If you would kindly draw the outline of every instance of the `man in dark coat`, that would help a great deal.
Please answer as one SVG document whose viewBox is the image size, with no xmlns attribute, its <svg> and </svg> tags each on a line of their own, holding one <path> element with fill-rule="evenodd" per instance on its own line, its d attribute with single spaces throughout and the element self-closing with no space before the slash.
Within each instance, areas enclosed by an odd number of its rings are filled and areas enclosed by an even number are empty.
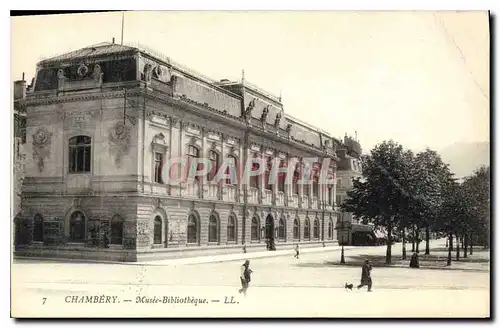
<svg viewBox="0 0 500 328">
<path fill-rule="evenodd" d="M 239 293 L 243 293 L 246 297 L 246 292 L 249 286 L 249 282 L 251 281 L 251 273 L 253 272 L 249 267 L 250 261 L 246 260 L 244 264 L 241 267 L 241 272 L 240 279 L 242 287 L 239 291 Z"/>
<path fill-rule="evenodd" d="M 419 262 L 418 253 L 416 252 L 414 252 L 411 258 L 410 263 L 410 268 L 419 268 Z"/>
<path fill-rule="evenodd" d="M 372 282 L 371 276 L 371 272 L 372 268 L 368 260 L 365 260 L 364 265 L 363 263 L 362 271 L 361 284 L 356 287 L 359 289 L 364 286 L 368 286 L 368 292 L 371 292 Z"/>
</svg>

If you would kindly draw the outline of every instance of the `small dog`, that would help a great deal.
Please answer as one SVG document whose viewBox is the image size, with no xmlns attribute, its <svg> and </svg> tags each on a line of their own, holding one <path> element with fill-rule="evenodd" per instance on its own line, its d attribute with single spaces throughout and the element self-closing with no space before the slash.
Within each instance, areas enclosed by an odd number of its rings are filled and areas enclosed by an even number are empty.
<svg viewBox="0 0 500 328">
<path fill-rule="evenodd" d="M 353 288 L 353 284 L 351 284 L 345 283 L 345 289 L 347 289 L 352 290 Z"/>
</svg>

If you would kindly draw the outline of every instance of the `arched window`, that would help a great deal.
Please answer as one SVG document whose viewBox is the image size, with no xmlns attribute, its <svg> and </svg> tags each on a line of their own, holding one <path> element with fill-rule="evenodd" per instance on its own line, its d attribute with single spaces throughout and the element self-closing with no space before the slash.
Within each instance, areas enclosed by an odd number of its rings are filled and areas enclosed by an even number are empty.
<svg viewBox="0 0 500 328">
<path fill-rule="evenodd" d="M 218 219 L 216 215 L 212 214 L 209 218 L 209 222 L 208 241 L 211 242 L 218 242 L 219 240 L 219 230 Z"/>
<path fill-rule="evenodd" d="M 210 171 L 208 172 L 207 177 L 207 181 L 211 182 L 213 180 L 217 173 L 219 168 L 219 156 L 217 152 L 213 151 L 209 151 L 209 159 L 211 163 Z"/>
<path fill-rule="evenodd" d="M 278 239 L 283 240 L 287 239 L 286 238 L 286 224 L 284 219 L 282 218 L 280 218 L 278 225 Z"/>
<path fill-rule="evenodd" d="M 69 139 L 69 173 L 91 172 L 91 137 L 85 136 L 79 135 L 81 136 L 76 136 Z"/>
<path fill-rule="evenodd" d="M 313 231 L 313 237 L 314 239 L 318 239 L 319 237 L 319 220 L 317 219 L 314 220 Z"/>
<path fill-rule="evenodd" d="M 255 215 L 252 219 L 251 228 L 251 239 L 252 241 L 256 241 L 260 239 L 260 226 L 258 218 Z"/>
<path fill-rule="evenodd" d="M 111 223 L 111 233 L 110 244 L 121 245 L 122 245 L 123 237 L 123 219 L 118 215 L 116 215 L 112 218 Z"/>
<path fill-rule="evenodd" d="M 198 221 L 197 217 L 193 214 L 191 214 L 188 219 L 188 223 L 187 240 L 188 243 L 197 243 L 199 242 L 198 225 Z"/>
<path fill-rule="evenodd" d="M 236 219 L 234 215 L 230 215 L 228 220 L 227 233 L 227 241 L 230 242 L 236 242 Z"/>
<path fill-rule="evenodd" d="M 154 244 L 161 244 L 162 242 L 162 220 L 160 216 L 156 216 L 154 220 Z"/>
<path fill-rule="evenodd" d="M 293 234 L 293 238 L 298 240 L 299 238 L 300 240 L 300 228 L 299 221 L 296 217 L 296 219 L 294 219 L 294 225 Z"/>
<path fill-rule="evenodd" d="M 80 211 L 77 211 L 73 212 L 70 218 L 70 241 L 75 242 L 84 242 L 86 237 L 86 219 L 84 215 Z"/>
<path fill-rule="evenodd" d="M 333 239 L 333 223 L 332 219 L 329 220 L 328 231 L 328 237 L 329 239 Z"/>
<path fill-rule="evenodd" d="M 235 156 L 229 155 L 228 158 L 229 167 L 226 170 L 226 175 L 228 175 L 232 178 L 227 178 L 226 180 L 226 184 L 235 185 L 237 185 L 237 181 L 239 176 L 238 173 L 238 164 L 237 160 Z"/>
<path fill-rule="evenodd" d="M 38 214 L 36 214 L 33 221 L 33 241 L 39 242 L 43 241 L 43 219 L 42 215 Z"/>
<path fill-rule="evenodd" d="M 306 240 L 310 240 L 310 222 L 308 218 L 307 217 L 304 223 L 304 239 Z"/>
</svg>

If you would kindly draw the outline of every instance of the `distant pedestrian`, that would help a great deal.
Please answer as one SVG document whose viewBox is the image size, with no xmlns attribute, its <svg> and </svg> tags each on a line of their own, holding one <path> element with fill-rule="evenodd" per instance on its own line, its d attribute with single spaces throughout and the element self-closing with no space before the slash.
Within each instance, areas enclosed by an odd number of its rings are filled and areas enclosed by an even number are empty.
<svg viewBox="0 0 500 328">
<path fill-rule="evenodd" d="M 419 262 L 418 253 L 416 252 L 415 251 L 412 255 L 410 262 L 410 268 L 419 268 Z"/>
<path fill-rule="evenodd" d="M 362 269 L 361 284 L 356 287 L 359 289 L 364 286 L 368 286 L 368 292 L 371 292 L 372 282 L 371 276 L 371 272 L 372 268 L 368 260 L 365 260 Z"/>
<path fill-rule="evenodd" d="M 296 243 L 295 252 L 294 258 L 299 259 L 299 245 L 297 244 Z"/>
<path fill-rule="evenodd" d="M 239 289 L 239 293 L 243 293 L 246 297 L 246 292 L 249 286 L 249 282 L 251 281 L 251 274 L 253 271 L 249 268 L 250 262 L 249 260 L 246 260 L 244 264 L 241 267 L 241 272 L 240 279 L 242 287 L 243 288 Z"/>
</svg>

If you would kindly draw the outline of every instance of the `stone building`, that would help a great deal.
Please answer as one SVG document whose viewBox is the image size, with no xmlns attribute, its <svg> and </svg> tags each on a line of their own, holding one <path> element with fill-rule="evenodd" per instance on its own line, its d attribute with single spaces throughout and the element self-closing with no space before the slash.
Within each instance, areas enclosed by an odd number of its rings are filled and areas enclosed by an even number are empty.
<svg viewBox="0 0 500 328">
<path fill-rule="evenodd" d="M 13 192 L 12 217 L 16 216 L 21 211 L 21 190 L 24 177 L 24 158 L 25 160 L 24 146 L 26 142 L 26 114 L 24 104 L 27 88 L 23 75 L 23 79 L 14 83 L 13 102 L 13 150 L 12 154 L 13 170 L 12 182 Z"/>
<path fill-rule="evenodd" d="M 353 179 L 362 178 L 362 168 L 361 160 L 362 150 L 359 141 L 346 135 L 342 144 L 336 151 L 338 157 L 336 182 L 336 204 L 341 205 L 347 197 L 347 192 L 353 188 Z M 351 245 L 361 245 L 369 242 L 368 238 L 374 239 L 373 230 L 373 226 L 362 224 L 359 219 L 354 216 L 353 213 L 340 211 L 338 224 L 337 226 L 339 243 Z"/>
<path fill-rule="evenodd" d="M 335 185 L 320 188 L 315 178 L 310 185 L 286 184 L 269 185 L 266 181 L 267 174 L 251 179 L 250 184 L 210 183 L 203 177 L 192 183 L 165 184 L 162 168 L 166 160 L 180 156 L 190 158 L 207 157 L 217 166 L 223 159 L 230 158 L 240 167 L 249 157 L 280 158 L 284 164 L 293 159 L 315 157 L 331 159 L 330 176 L 335 174 L 337 157 L 336 150 L 342 143 L 327 133 L 285 114 L 281 99 L 245 81 L 212 80 L 165 57 L 142 49 L 111 43 L 102 43 L 38 62 L 33 88 L 27 93 L 24 104 L 27 114 L 26 175 L 23 187 L 22 212 L 16 219 L 16 255 L 21 255 L 134 261 L 226 252 L 252 251 L 293 247 L 297 242 L 306 247 L 337 243 L 335 227 L 338 216 L 335 205 Z M 302 167 L 298 164 L 294 174 Z"/>
</svg>

